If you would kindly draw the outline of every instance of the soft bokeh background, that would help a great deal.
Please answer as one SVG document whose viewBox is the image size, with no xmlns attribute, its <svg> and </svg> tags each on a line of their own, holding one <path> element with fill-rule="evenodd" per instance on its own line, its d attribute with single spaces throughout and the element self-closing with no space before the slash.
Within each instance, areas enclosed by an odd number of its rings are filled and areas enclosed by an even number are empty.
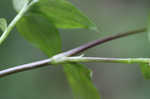
<svg viewBox="0 0 150 99">
<path fill-rule="evenodd" d="M 72 2 L 94 21 L 100 29 L 100 33 L 95 33 L 95 32 L 83 29 L 79 30 L 60 30 L 62 38 L 63 44 L 63 50 L 68 50 L 90 41 L 109 35 L 114 33 L 127 31 L 145 27 L 147 24 L 148 16 L 150 9 L 150 0 L 72 0 Z M 0 99 L 72 99 L 72 94 L 62 69 L 60 66 L 56 67 L 48 66 L 50 67 L 46 67 L 34 70 L 24 72 L 13 75 L 6 77 L 0 79 Z M 137 64 L 133 65 L 124 64 L 98 63 L 91 63 L 87 65 L 94 71 L 93 80 L 96 86 L 100 92 L 102 99 L 150 99 L 150 81 L 144 79 L 140 71 L 140 68 Z M 84 53 L 87 56 L 112 57 L 150 57 L 150 44 L 146 33 L 128 37 L 110 42 L 89 50 Z M 47 58 L 40 50 L 35 48 L 29 43 L 14 29 L 11 33 L 7 40 L 0 47 L 0 70 L 7 68 L 17 65 L 27 63 L 38 60 Z M 0 0 L 0 17 L 4 17 L 10 22 L 16 14 L 16 13 L 13 9 L 11 0 Z"/>
</svg>

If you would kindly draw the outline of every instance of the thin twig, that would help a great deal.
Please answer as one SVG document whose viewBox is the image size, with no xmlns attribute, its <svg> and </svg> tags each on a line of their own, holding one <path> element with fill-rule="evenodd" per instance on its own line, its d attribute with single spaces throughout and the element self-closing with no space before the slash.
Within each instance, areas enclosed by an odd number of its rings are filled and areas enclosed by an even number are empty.
<svg viewBox="0 0 150 99">
<path fill-rule="evenodd" d="M 81 46 L 71 50 L 64 53 L 63 54 L 67 55 L 65 56 L 70 56 L 75 55 L 87 50 L 88 49 L 96 46 L 104 43 L 107 42 L 117 39 L 124 37 L 126 37 L 130 35 L 138 34 L 139 33 L 146 32 L 146 28 L 142 28 L 144 29 L 140 29 L 126 32 L 122 33 L 118 33 L 115 35 L 110 36 L 100 39 L 93 41 Z"/>
<path fill-rule="evenodd" d="M 0 77 L 2 77 L 16 73 L 23 71 L 32 70 L 30 69 L 38 68 L 44 66 L 48 66 L 50 64 L 51 60 L 52 59 L 44 59 L 46 60 L 42 60 L 30 63 L 21 65 L 20 66 L 16 66 L 11 68 L 0 71 Z"/>
<path fill-rule="evenodd" d="M 28 2 L 26 3 L 25 4 L 21 10 L 11 22 L 3 33 L 0 38 L 0 44 L 2 44 L 8 36 L 13 28 L 14 28 L 19 21 L 29 9 L 29 7 L 30 9 L 32 5 L 33 6 L 37 1 L 38 0 L 33 0 L 32 2 L 28 4 Z"/>
<path fill-rule="evenodd" d="M 66 57 L 62 58 L 59 60 L 57 60 L 53 61 L 55 62 L 51 61 L 52 64 L 61 64 L 70 62 L 74 62 L 89 63 L 97 62 L 110 63 L 124 63 L 129 64 L 138 63 L 142 63 L 149 64 L 150 62 L 150 58 L 109 58 L 95 57 L 85 57 L 77 56 L 75 57 Z"/>
<path fill-rule="evenodd" d="M 70 56 L 78 54 L 88 49 L 104 43 L 108 42 L 112 40 L 118 39 L 124 37 L 135 34 L 140 33 L 146 32 L 146 30 L 144 27 L 143 29 L 135 30 L 123 33 L 121 33 L 111 36 L 106 37 L 102 39 L 97 40 L 83 45 L 74 49 L 71 50 L 57 55 L 51 58 L 54 59 L 54 57 L 59 56 L 56 58 L 60 59 L 58 58 L 62 59 L 61 58 Z M 52 60 L 50 59 L 45 59 L 47 60 L 42 60 L 35 62 L 23 65 L 16 66 L 5 70 L 0 71 L 0 77 L 2 77 L 16 73 L 23 71 L 29 70 L 41 67 L 43 67 L 51 63 Z"/>
</svg>

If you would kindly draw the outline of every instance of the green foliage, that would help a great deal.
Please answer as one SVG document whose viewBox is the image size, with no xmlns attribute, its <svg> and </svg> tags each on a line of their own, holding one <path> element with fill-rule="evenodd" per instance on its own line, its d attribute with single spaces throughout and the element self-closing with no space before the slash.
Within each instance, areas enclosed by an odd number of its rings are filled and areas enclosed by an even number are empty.
<svg viewBox="0 0 150 99">
<path fill-rule="evenodd" d="M 7 28 L 7 23 L 6 19 L 2 18 L 0 18 L 0 29 L 4 32 Z"/>
<path fill-rule="evenodd" d="M 64 65 L 64 70 L 67 76 L 69 82 L 72 88 L 74 93 L 75 99 L 100 99 L 100 98 L 99 94 L 97 90 L 93 85 L 91 79 L 91 73 L 92 73 L 88 68 L 84 67 L 85 66 L 77 63 L 69 63 Z"/>
<path fill-rule="evenodd" d="M 24 12 L 26 12 L 25 16 L 24 14 L 23 12 L 20 14 L 24 15 L 23 17 L 21 16 L 18 18 L 22 18 L 19 22 L 15 21 L 17 24 L 17 28 L 20 33 L 29 41 L 37 47 L 41 49 L 42 51 L 50 57 L 57 54 L 61 52 L 61 41 L 59 33 L 58 34 L 58 29 L 68 29 L 85 28 L 95 30 L 97 30 L 96 25 L 89 20 L 87 16 L 86 16 L 79 10 L 73 5 L 66 0 L 13 0 L 13 4 L 15 9 L 17 12 L 21 11 L 22 7 L 26 4 Z M 100 99 L 99 93 L 98 93 L 97 89 L 93 86 L 91 78 L 91 72 L 89 69 L 82 65 L 78 63 L 65 63 L 63 67 L 69 82 L 73 90 L 75 97 L 75 99 Z M 142 71 L 145 78 L 148 79 L 150 78 L 150 68 L 149 64 L 145 63 L 146 64 L 142 63 L 141 66 Z M 7 27 L 7 23 L 5 19 L 0 19 L 0 28 L 3 32 Z M 132 62 L 126 60 L 128 64 L 129 63 Z M 129 33 L 126 34 L 129 35 Z M 119 37 L 118 34 L 117 37 Z M 146 29 L 142 30 L 143 31 Z"/>
<path fill-rule="evenodd" d="M 49 57 L 54 55 L 60 52 L 61 46 L 61 42 L 60 37 L 58 31 L 55 27 L 50 21 L 45 19 L 45 18 L 38 14 L 29 13 L 21 19 L 17 25 L 17 28 L 18 30 L 24 37 L 35 45 L 43 51 L 48 55 L 49 55 Z"/>
<path fill-rule="evenodd" d="M 145 79 L 150 79 L 150 65 L 145 63 L 143 63 L 144 64 L 140 64 L 142 65 L 140 66 L 142 71 L 142 75 L 143 74 Z"/>
<path fill-rule="evenodd" d="M 55 55 L 61 51 L 61 42 L 59 34 L 57 28 L 67 29 L 78 28 L 83 28 L 96 29 L 96 26 L 85 16 L 69 2 L 64 0 L 41 0 L 33 6 L 19 22 L 17 25 L 18 30 L 26 39 L 39 48 L 46 54 L 50 57 L 54 55 Z M 75 99 L 100 99 L 98 93 L 96 89 L 93 85 L 90 78 L 90 72 L 87 68 L 82 65 L 75 63 L 71 63 L 69 64 L 65 64 L 64 68 L 67 75 L 69 81 L 72 87 L 75 94 Z M 28 2 L 28 0 L 22 1 L 14 0 L 14 8 L 18 11 L 20 11 L 23 4 Z"/>
<path fill-rule="evenodd" d="M 40 0 L 39 3 L 35 4 L 33 8 L 32 7 L 31 12 L 37 13 L 41 13 L 42 14 L 49 19 L 53 21 L 53 22 L 57 28 L 67 29 L 72 28 L 70 29 L 75 28 L 84 28 L 93 29 L 95 30 L 96 28 L 95 24 L 94 24 L 84 15 L 74 6 L 66 0 Z"/>
<path fill-rule="evenodd" d="M 58 28 L 65 29 L 84 28 L 92 29 L 93 30 L 97 30 L 96 25 L 89 20 L 88 17 L 87 17 L 83 14 L 73 5 L 67 1 L 65 0 L 39 0 L 39 2 L 34 5 L 30 10 L 29 12 L 41 14 L 47 18 L 48 20 L 52 21 L 54 25 Z M 14 7 L 16 11 L 20 11 L 23 6 L 23 4 L 27 3 L 30 0 L 13 0 Z"/>
<path fill-rule="evenodd" d="M 20 33 L 29 41 L 37 47 L 39 48 L 46 54 L 50 57 L 57 54 L 57 53 L 61 52 L 61 41 L 60 36 L 58 32 L 58 29 L 68 29 L 85 28 L 95 30 L 97 30 L 96 25 L 89 20 L 87 16 L 86 16 L 79 10 L 73 5 L 66 0 L 13 0 L 13 4 L 16 11 L 19 12 L 25 4 L 28 5 L 31 3 L 31 5 L 24 10 L 23 11 L 29 11 L 25 14 L 25 16 L 23 12 L 20 14 L 24 15 L 23 17 L 21 16 L 18 18 L 22 17 L 22 18 L 19 22 L 15 21 L 17 24 L 17 28 Z M 91 79 L 91 71 L 87 68 L 80 64 L 76 63 L 65 63 L 67 64 L 63 64 L 65 73 L 72 88 L 75 96 L 75 99 L 100 99 L 100 97 L 97 90 L 96 89 L 93 85 Z M 150 65 L 146 63 L 144 65 L 144 62 L 141 66 L 142 71 L 145 78 L 148 79 L 150 78 Z M 5 19 L 0 19 L 0 28 L 3 32 L 7 27 L 7 23 Z M 126 60 L 128 64 L 129 63 L 132 62 Z M 39 1 L 37 2 L 32 3 L 32 1 Z M 150 29 L 148 26 L 148 31 L 150 31 Z M 129 33 L 126 34 L 129 35 Z M 117 37 L 119 37 L 118 34 Z M 5 37 L 8 35 L 4 36 Z"/>
</svg>

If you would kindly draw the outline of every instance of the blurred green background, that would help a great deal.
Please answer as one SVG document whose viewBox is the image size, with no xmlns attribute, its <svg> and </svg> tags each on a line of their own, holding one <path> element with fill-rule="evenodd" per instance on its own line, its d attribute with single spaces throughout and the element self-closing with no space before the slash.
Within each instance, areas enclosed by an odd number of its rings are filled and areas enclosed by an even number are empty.
<svg viewBox="0 0 150 99">
<path fill-rule="evenodd" d="M 146 27 L 148 19 L 148 15 L 150 11 L 150 0 L 72 0 L 71 2 L 75 4 L 79 8 L 95 22 L 100 30 L 100 34 L 95 32 L 83 29 L 77 30 L 60 30 L 62 38 L 64 51 L 71 49 L 87 42 L 109 35 L 119 32 L 122 32 L 136 29 Z M 0 99 L 72 99 L 72 95 L 71 90 L 69 87 L 61 66 L 55 67 L 50 66 L 34 70 L 24 72 L 13 75 L 6 77 L 0 79 Z M 86 65 L 94 71 L 93 76 L 93 80 L 96 86 L 100 92 L 102 99 L 149 99 L 150 97 L 149 90 L 150 92 L 150 81 L 144 79 L 140 71 L 138 64 L 132 65 L 125 64 L 97 63 L 91 63 Z M 146 33 L 141 34 L 113 41 L 91 49 L 83 53 L 87 56 L 112 57 L 150 57 L 149 51 L 150 49 L 150 44 Z M 7 40 L 0 47 L 0 70 L 14 66 L 38 60 L 47 58 L 40 50 L 35 48 L 28 42 L 14 29 L 11 33 Z M 15 17 L 16 13 L 13 9 L 11 0 L 0 0 L 0 17 L 5 17 L 9 22 Z"/>
</svg>

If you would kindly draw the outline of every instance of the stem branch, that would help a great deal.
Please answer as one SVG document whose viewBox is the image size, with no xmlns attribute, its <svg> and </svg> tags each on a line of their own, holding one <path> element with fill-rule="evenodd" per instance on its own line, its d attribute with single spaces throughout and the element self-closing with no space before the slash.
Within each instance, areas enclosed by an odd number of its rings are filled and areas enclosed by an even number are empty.
<svg viewBox="0 0 150 99">
<path fill-rule="evenodd" d="M 38 1 L 34 0 L 32 2 L 28 4 L 28 2 L 25 4 L 21 10 L 11 22 L 8 26 L 7 28 L 3 33 L 0 38 L 0 46 L 8 36 L 13 28 L 15 27 L 18 22 L 28 10 L 28 9 Z"/>
<path fill-rule="evenodd" d="M 0 77 L 2 77 L 16 73 L 23 71 L 32 70 L 30 69 L 39 68 L 40 67 L 49 65 L 51 61 L 51 59 L 44 59 L 46 60 L 42 60 L 30 63 L 17 66 L 7 69 L 3 70 L 0 71 Z"/>
<path fill-rule="evenodd" d="M 71 50 L 64 53 L 63 54 L 67 55 L 65 56 L 70 56 L 75 55 L 87 50 L 88 49 L 89 49 L 96 46 L 110 41 L 124 37 L 125 37 L 136 34 L 146 32 L 146 28 L 142 28 L 142 29 L 135 30 L 122 33 L 118 33 L 115 35 L 110 36 L 102 38 L 103 39 L 99 39 L 88 43 L 80 46 Z"/>
<path fill-rule="evenodd" d="M 111 63 L 124 63 L 129 64 L 138 63 L 142 63 L 149 64 L 150 62 L 150 58 L 108 58 L 94 57 L 82 57 L 79 56 L 75 57 L 65 57 L 59 60 L 55 60 L 54 63 L 54 64 L 58 64 L 70 62 L 76 62 L 89 63 L 96 62 Z M 53 61 L 50 62 L 53 63 Z"/>
<path fill-rule="evenodd" d="M 0 71 L 0 77 L 4 77 L 8 75 L 9 75 L 23 71 L 29 70 L 41 67 L 48 66 L 46 65 L 53 63 L 51 64 L 62 63 L 67 61 L 74 62 L 105 62 L 122 63 L 149 63 L 149 61 L 150 59 L 146 58 L 129 58 L 125 59 L 115 58 L 98 58 L 94 57 L 96 58 L 88 57 L 69 57 L 67 56 L 72 56 L 80 53 L 88 49 L 104 43 L 108 42 L 112 40 L 118 39 L 124 37 L 135 34 L 140 33 L 146 32 L 146 28 L 142 28 L 144 29 L 135 30 L 123 33 L 121 33 L 111 36 L 106 37 L 102 39 L 96 40 L 92 42 L 88 43 L 76 48 L 63 53 L 59 54 L 55 56 L 50 59 L 41 60 L 36 62 L 31 63 L 17 66 L 7 69 L 3 70 Z M 67 60 L 62 60 L 66 58 L 67 58 Z"/>
</svg>

